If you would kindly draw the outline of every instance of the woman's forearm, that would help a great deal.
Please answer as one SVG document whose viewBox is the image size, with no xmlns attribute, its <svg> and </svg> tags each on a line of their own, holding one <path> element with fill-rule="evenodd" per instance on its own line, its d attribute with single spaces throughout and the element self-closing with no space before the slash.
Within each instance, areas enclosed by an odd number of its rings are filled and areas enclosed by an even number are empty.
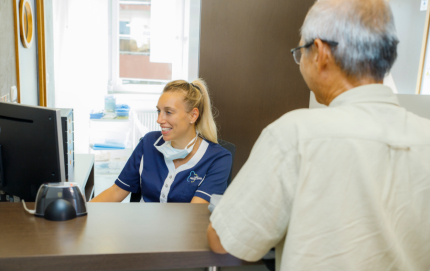
<svg viewBox="0 0 430 271">
<path fill-rule="evenodd" d="M 209 204 L 209 202 L 199 197 L 194 196 L 192 199 L 193 200 L 189 203 L 198 203 Z"/>
<path fill-rule="evenodd" d="M 121 202 L 127 197 L 130 192 L 126 191 L 114 184 L 114 185 L 104 191 L 90 201 L 91 202 Z"/>
</svg>

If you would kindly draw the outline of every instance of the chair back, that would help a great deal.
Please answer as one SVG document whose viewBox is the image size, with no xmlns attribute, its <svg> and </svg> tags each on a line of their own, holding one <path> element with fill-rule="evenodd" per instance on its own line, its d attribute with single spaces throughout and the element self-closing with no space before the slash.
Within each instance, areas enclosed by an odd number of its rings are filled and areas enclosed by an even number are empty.
<svg viewBox="0 0 430 271">
<path fill-rule="evenodd" d="M 141 200 L 141 192 L 139 189 L 139 192 L 135 193 L 131 193 L 130 202 L 140 202 Z"/>
<path fill-rule="evenodd" d="M 235 153 L 236 149 L 235 145 L 229 142 L 222 140 L 218 140 L 218 143 L 224 148 L 230 152 L 232 156 L 232 168 L 231 168 L 227 182 L 227 186 L 229 186 L 231 182 L 232 176 L 232 172 L 234 161 Z M 140 191 L 137 193 L 131 193 L 130 202 L 140 202 L 141 200 L 141 193 Z"/>
<path fill-rule="evenodd" d="M 230 152 L 232 156 L 232 165 L 230 173 L 228 178 L 227 185 L 228 186 L 230 185 L 232 177 L 232 171 L 234 163 L 235 153 L 236 149 L 235 145 L 229 142 L 222 140 L 218 140 L 218 142 L 219 144 Z"/>
</svg>

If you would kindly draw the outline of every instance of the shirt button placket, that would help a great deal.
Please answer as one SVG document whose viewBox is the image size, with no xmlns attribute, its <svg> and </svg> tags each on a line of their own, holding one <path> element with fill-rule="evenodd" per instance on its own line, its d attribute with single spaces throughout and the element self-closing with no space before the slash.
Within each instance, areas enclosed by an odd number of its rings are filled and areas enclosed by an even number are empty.
<svg viewBox="0 0 430 271">
<path fill-rule="evenodd" d="M 163 202 L 166 202 L 166 197 L 164 193 L 162 194 Z M 165 188 L 167 189 L 169 187 L 169 183 L 165 183 Z M 172 179 L 173 175 L 171 173 L 169 176 L 169 179 Z"/>
<path fill-rule="evenodd" d="M 167 182 L 165 185 L 166 189 L 169 185 Z M 169 177 L 169 179 L 172 179 L 172 173 Z"/>
</svg>

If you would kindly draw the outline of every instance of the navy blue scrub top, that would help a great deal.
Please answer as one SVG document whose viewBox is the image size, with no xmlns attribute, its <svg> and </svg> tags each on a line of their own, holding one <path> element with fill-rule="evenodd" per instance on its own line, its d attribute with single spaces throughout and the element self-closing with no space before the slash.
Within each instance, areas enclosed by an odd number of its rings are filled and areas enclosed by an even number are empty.
<svg viewBox="0 0 430 271">
<path fill-rule="evenodd" d="M 190 160 L 186 164 L 182 165 L 175 169 L 173 161 L 165 160 L 163 154 L 158 151 L 153 145 L 161 135 L 161 131 L 147 133 L 137 146 L 114 184 L 125 190 L 135 193 L 142 191 L 142 200 L 145 202 L 190 202 L 195 195 L 209 202 L 212 194 L 223 194 L 227 187 L 227 182 L 232 164 L 232 158 L 231 153 L 219 145 L 203 139 L 198 150 Z M 162 145 L 165 141 L 161 138 L 157 145 L 158 146 Z"/>
</svg>

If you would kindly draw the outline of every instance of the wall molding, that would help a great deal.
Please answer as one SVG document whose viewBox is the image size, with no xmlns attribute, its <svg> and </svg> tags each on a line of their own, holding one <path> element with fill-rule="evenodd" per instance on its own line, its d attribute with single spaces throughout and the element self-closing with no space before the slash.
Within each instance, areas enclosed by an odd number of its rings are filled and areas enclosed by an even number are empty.
<svg viewBox="0 0 430 271">
<path fill-rule="evenodd" d="M 38 65 L 39 99 L 39 106 L 47 107 L 46 81 L 46 65 L 45 42 L 45 25 L 44 6 L 45 0 L 36 0 L 36 11 L 37 27 L 38 59 Z"/>
<path fill-rule="evenodd" d="M 415 94 L 419 94 L 421 93 L 421 88 L 424 70 L 426 54 L 427 44 L 429 36 L 430 24 L 430 7 L 427 8 L 426 16 L 426 20 L 424 30 L 422 43 L 421 50 L 421 54 L 419 66 L 418 75 Z"/>
</svg>

